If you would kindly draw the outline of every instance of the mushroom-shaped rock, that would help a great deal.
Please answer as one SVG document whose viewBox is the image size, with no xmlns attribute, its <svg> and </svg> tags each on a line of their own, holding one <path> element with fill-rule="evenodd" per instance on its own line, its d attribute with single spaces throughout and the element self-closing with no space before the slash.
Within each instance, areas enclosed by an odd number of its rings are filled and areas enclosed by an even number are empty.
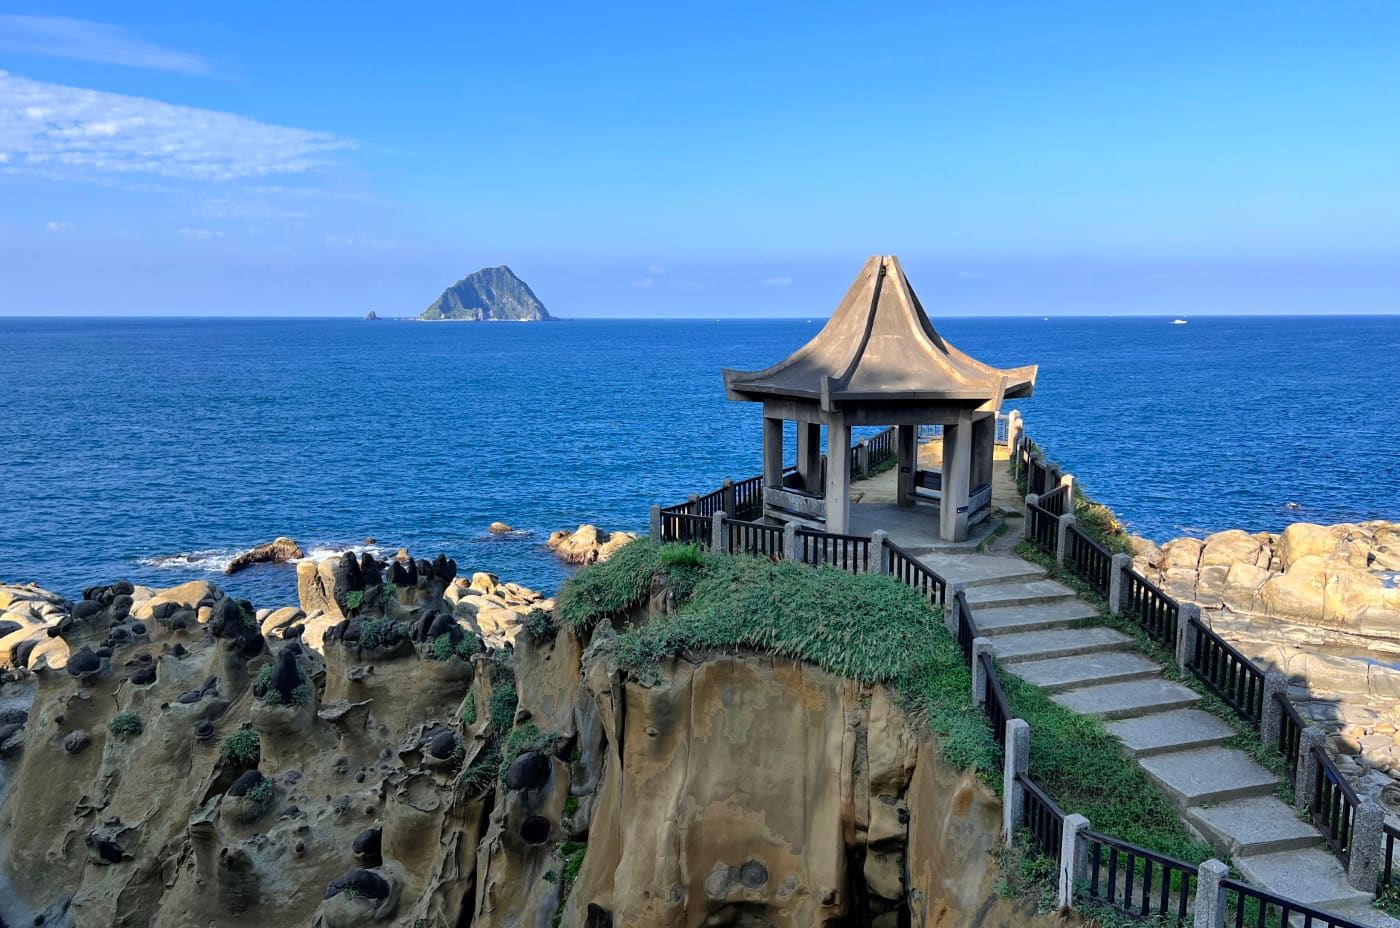
<svg viewBox="0 0 1400 928">
<path fill-rule="evenodd" d="M 291 706 L 295 704 L 295 690 L 302 685 L 301 674 L 297 664 L 296 654 L 286 648 L 278 654 L 274 671 L 268 685 L 269 694 L 275 691 L 278 695 L 275 701 L 284 706 Z"/>
<path fill-rule="evenodd" d="M 370 900 L 379 901 L 389 897 L 391 890 L 390 883 L 378 874 L 364 868 L 354 868 L 329 883 L 323 898 L 329 899 L 348 890 L 354 891 L 359 897 Z"/>
<path fill-rule="evenodd" d="M 155 667 L 150 665 L 142 665 L 133 670 L 129 677 L 131 684 L 139 686 L 143 686 L 152 684 L 156 682 L 157 676 Z"/>
<path fill-rule="evenodd" d="M 262 773 L 256 770 L 246 770 L 236 778 L 226 793 L 232 797 L 240 797 L 245 796 L 261 784 L 266 779 Z"/>
<path fill-rule="evenodd" d="M 109 661 L 86 646 L 82 646 L 76 653 L 70 655 L 66 667 L 68 674 L 87 680 L 100 676 L 109 667 Z"/>
<path fill-rule="evenodd" d="M 376 827 L 361 831 L 355 838 L 352 845 L 352 854 L 357 861 L 368 862 L 372 866 L 377 866 L 381 859 L 382 833 L 382 828 Z"/>
<path fill-rule="evenodd" d="M 448 760 L 458 748 L 458 738 L 455 732 L 446 728 L 441 728 L 429 733 L 428 738 L 428 752 L 434 758 L 440 760 Z"/>
</svg>

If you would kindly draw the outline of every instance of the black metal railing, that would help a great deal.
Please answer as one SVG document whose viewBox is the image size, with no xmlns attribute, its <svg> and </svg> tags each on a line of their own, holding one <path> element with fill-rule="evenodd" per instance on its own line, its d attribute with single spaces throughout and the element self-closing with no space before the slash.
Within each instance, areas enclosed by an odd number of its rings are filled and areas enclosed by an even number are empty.
<svg viewBox="0 0 1400 928">
<path fill-rule="evenodd" d="M 703 547 L 710 547 L 713 522 L 711 518 L 695 515 L 685 512 L 662 510 L 661 518 L 662 541 L 697 544 Z"/>
<path fill-rule="evenodd" d="M 706 517 L 710 517 L 717 513 L 725 510 L 726 496 L 724 489 L 720 489 L 698 497 L 691 505 L 691 514 Z"/>
<path fill-rule="evenodd" d="M 886 541 L 886 547 L 888 558 L 888 573 L 905 585 L 920 591 L 933 605 L 945 605 L 947 584 L 943 578 L 912 555 L 892 542 Z"/>
<path fill-rule="evenodd" d="M 728 548 L 731 553 L 740 553 L 766 557 L 776 561 L 784 558 L 783 541 L 784 529 L 779 525 L 772 525 L 725 518 L 724 523 L 728 536 Z"/>
<path fill-rule="evenodd" d="M 1024 791 L 1024 825 L 1031 838 L 1031 847 L 1035 853 L 1058 859 L 1063 841 L 1063 828 L 1064 814 L 1048 795 L 1027 774 L 1017 774 L 1015 778 Z"/>
<path fill-rule="evenodd" d="M 1070 526 L 1067 533 L 1066 563 L 1075 575 L 1086 582 L 1095 593 L 1105 598 L 1109 595 L 1113 558 L 1110 552 L 1074 526 Z"/>
<path fill-rule="evenodd" d="M 751 521 L 758 518 L 762 515 L 762 494 L 764 482 L 762 474 L 734 483 L 735 511 L 732 515 L 736 519 Z"/>
<path fill-rule="evenodd" d="M 985 682 L 982 696 L 984 709 L 990 721 L 999 753 L 1004 753 L 1006 725 L 1012 714 L 1009 702 L 1001 685 L 994 658 L 990 653 L 983 652 L 978 658 L 982 666 Z"/>
<path fill-rule="evenodd" d="M 1383 826 L 1384 842 L 1384 854 L 1379 884 L 1381 891 L 1385 891 L 1393 886 L 1395 874 L 1394 867 L 1394 857 L 1397 838 L 1400 838 L 1400 830 L 1386 822 Z"/>
<path fill-rule="evenodd" d="M 1089 899 L 1127 914 L 1144 918 L 1155 917 L 1170 923 L 1183 923 L 1189 920 L 1197 876 L 1196 866 L 1090 830 L 1083 835 L 1088 845 L 1088 882 L 1083 892 Z"/>
<path fill-rule="evenodd" d="M 1027 455 L 1027 492 L 1039 495 L 1045 492 L 1047 482 L 1048 470 L 1042 462 L 1033 456 Z"/>
<path fill-rule="evenodd" d="M 1213 693 L 1225 702 L 1254 727 L 1258 728 L 1263 710 L 1264 674 L 1261 669 L 1212 630 L 1193 617 L 1189 621 L 1189 628 L 1195 631 L 1195 646 L 1188 658 L 1188 668 Z"/>
<path fill-rule="evenodd" d="M 1129 568 L 1126 578 L 1127 609 L 1151 639 L 1170 648 L 1175 648 L 1179 610 L 1178 604 L 1154 584 L 1135 570 Z"/>
<path fill-rule="evenodd" d="M 894 440 L 895 433 L 893 429 L 887 429 L 867 440 L 867 457 L 868 465 L 872 468 L 895 456 L 897 452 Z"/>
<path fill-rule="evenodd" d="M 866 572 L 870 569 L 871 537 L 835 534 L 798 528 L 797 533 L 798 560 L 810 564 L 827 564 L 853 573 Z"/>
<path fill-rule="evenodd" d="M 1072 502 L 1069 497 L 1071 488 L 1063 484 L 1049 490 L 1038 498 L 1038 505 L 1057 519 L 1071 510 Z"/>
<path fill-rule="evenodd" d="M 960 590 L 955 595 L 951 607 L 954 612 L 953 618 L 955 623 L 956 637 L 966 663 L 970 664 L 972 659 L 973 643 L 978 634 L 964 592 Z"/>
<path fill-rule="evenodd" d="M 1290 928 L 1293 924 L 1305 928 L 1363 928 L 1362 924 L 1340 916 L 1331 914 L 1232 879 L 1226 878 L 1221 880 L 1221 887 L 1226 899 L 1225 925 L 1235 928 Z"/>
<path fill-rule="evenodd" d="M 1052 555 L 1056 553 L 1058 541 L 1058 518 L 1052 513 L 1042 507 L 1038 503 L 1026 505 L 1026 517 L 1028 521 L 1029 537 L 1036 545 L 1046 552 Z"/>
<path fill-rule="evenodd" d="M 1318 764 L 1318 769 L 1309 813 L 1312 821 L 1322 833 L 1328 845 L 1344 865 L 1350 862 L 1352 830 L 1356 811 L 1360 804 L 1357 794 L 1342 776 L 1324 749 L 1314 745 L 1310 762 Z"/>
<path fill-rule="evenodd" d="M 1278 741 L 1273 747 L 1285 760 L 1286 773 L 1291 783 L 1295 783 L 1302 737 L 1302 733 L 1307 726 L 1295 707 L 1285 694 L 1280 692 L 1273 695 L 1280 707 L 1280 723 Z"/>
</svg>

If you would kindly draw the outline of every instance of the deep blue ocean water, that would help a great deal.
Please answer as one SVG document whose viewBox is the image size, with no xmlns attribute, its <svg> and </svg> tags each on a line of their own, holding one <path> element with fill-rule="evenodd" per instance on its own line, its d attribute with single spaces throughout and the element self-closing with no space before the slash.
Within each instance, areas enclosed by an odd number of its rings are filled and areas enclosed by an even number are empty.
<svg viewBox="0 0 1400 928">
<path fill-rule="evenodd" d="M 724 400 L 720 369 L 767 367 L 815 334 L 823 321 L 576 321 L 545 325 L 414 324 L 349 320 L 0 319 L 0 581 L 32 581 L 67 594 L 120 578 L 161 586 L 207 577 L 261 606 L 295 603 L 295 571 L 268 565 L 226 579 L 217 571 L 234 551 L 286 534 L 310 548 L 335 549 L 373 537 L 383 553 L 405 546 L 421 557 L 447 552 L 464 572 L 483 569 L 548 592 L 568 573 L 542 545 L 550 531 L 590 521 L 608 529 L 645 530 L 651 502 L 669 503 L 760 471 L 760 409 Z M 998 366 L 1040 364 L 1036 396 L 1020 403 L 1030 434 L 1094 496 L 1116 508 L 1134 531 L 1159 540 L 1235 527 L 1275 531 L 1290 522 L 1400 518 L 1400 442 L 1395 429 L 1400 371 L 1400 318 L 1198 317 L 1181 326 L 1161 318 L 941 318 L 940 333 L 966 352 Z M 494 538 L 485 531 L 492 520 L 509 522 L 518 532 Z"/>
</svg>

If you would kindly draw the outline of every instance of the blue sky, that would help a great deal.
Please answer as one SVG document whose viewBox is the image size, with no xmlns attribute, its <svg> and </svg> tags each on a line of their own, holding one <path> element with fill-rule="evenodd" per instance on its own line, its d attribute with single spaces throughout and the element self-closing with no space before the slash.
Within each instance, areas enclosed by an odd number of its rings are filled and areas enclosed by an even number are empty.
<svg viewBox="0 0 1400 928">
<path fill-rule="evenodd" d="M 868 254 L 898 253 L 929 310 L 945 314 L 1400 312 L 1400 7 L 1393 3 L 725 4 L 342 4 L 242 4 L 46 3 L 0 5 L 0 314 L 417 314 L 450 282 L 479 266 L 510 263 L 559 316 L 814 316 L 828 313 Z"/>
</svg>

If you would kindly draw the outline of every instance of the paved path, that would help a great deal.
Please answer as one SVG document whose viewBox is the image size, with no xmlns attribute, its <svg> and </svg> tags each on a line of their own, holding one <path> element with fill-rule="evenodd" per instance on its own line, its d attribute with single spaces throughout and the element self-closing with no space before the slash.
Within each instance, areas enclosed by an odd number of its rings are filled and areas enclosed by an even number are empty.
<svg viewBox="0 0 1400 928">
<path fill-rule="evenodd" d="M 921 559 L 952 583 L 962 583 L 980 635 L 990 638 L 1003 669 L 1050 691 L 1052 700 L 1077 712 L 1102 716 L 1125 749 L 1175 803 L 1186 823 L 1221 854 L 1229 857 L 1247 881 L 1270 891 L 1370 925 L 1400 928 L 1400 923 L 1370 906 L 1371 895 L 1349 887 L 1343 866 L 1327 848 L 1320 833 L 1274 795 L 1279 780 L 1241 751 L 1223 746 L 1236 730 L 1217 716 L 1195 707 L 1201 698 L 1191 688 L 1162 678 L 1162 667 L 1134 650 L 1132 638 L 1115 630 L 1093 626 L 1099 614 L 1064 585 L 1046 578 L 1046 571 L 1009 553 L 1020 535 L 1015 522 L 1011 531 L 993 540 L 984 554 L 928 554 Z"/>
</svg>

